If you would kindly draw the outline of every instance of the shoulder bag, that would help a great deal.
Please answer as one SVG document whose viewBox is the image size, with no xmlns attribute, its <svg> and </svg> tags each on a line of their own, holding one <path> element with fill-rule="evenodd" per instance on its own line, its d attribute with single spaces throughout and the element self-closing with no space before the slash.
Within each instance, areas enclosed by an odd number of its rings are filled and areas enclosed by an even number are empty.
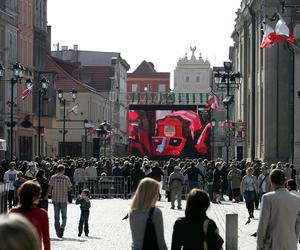
<svg viewBox="0 0 300 250">
<path fill-rule="evenodd" d="M 213 243 L 212 249 L 215 250 L 223 250 L 222 244 L 223 246 L 224 241 L 217 231 L 215 231 L 213 235 L 212 241 Z M 209 250 L 207 240 L 207 236 L 209 221 L 209 219 L 206 219 L 203 224 L 204 239 L 203 240 L 203 249 L 205 250 Z"/>
<path fill-rule="evenodd" d="M 153 208 L 150 208 L 146 225 L 144 236 L 143 245 L 142 250 L 159 250 L 156 233 L 155 230 L 155 226 L 153 222 L 152 217 L 155 207 L 151 207 Z"/>
</svg>

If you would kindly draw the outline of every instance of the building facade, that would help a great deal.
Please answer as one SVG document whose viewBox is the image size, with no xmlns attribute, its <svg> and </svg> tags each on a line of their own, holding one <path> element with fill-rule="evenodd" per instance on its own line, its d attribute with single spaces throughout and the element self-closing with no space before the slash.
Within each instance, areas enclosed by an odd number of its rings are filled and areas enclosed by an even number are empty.
<svg viewBox="0 0 300 250">
<path fill-rule="evenodd" d="M 200 53 L 198 60 L 195 55 L 196 47 L 190 47 L 191 51 L 192 51 L 192 55 L 190 59 L 188 57 L 186 53 L 184 58 L 179 59 L 176 69 L 174 71 L 174 93 L 208 93 L 210 90 L 212 70 L 209 62 L 207 59 L 204 61 Z"/>
<path fill-rule="evenodd" d="M 44 140 L 43 145 L 45 155 L 53 157 L 62 156 L 62 152 L 64 152 L 65 156 L 78 157 L 85 156 L 89 157 L 93 156 L 93 138 L 97 137 L 97 133 L 87 133 L 85 126 L 85 122 L 97 128 L 99 121 L 99 113 L 102 113 L 104 107 L 106 102 L 106 97 L 90 86 L 74 78 L 65 70 L 57 59 L 50 56 L 49 55 L 47 65 L 47 71 L 51 71 L 56 73 L 55 85 L 55 89 L 60 89 L 64 92 L 63 97 L 66 101 L 65 111 L 63 102 L 60 102 L 57 95 L 54 96 L 55 102 L 51 105 L 55 104 L 56 117 L 44 117 L 43 128 L 44 126 Z M 65 141 L 63 144 L 63 133 L 64 111 L 65 113 Z M 73 89 L 77 91 L 77 96 L 74 102 L 71 93 Z M 71 112 L 72 108 L 77 105 L 77 112 Z M 65 145 L 64 150 L 61 148 Z"/>
<path fill-rule="evenodd" d="M 74 45 L 73 49 L 70 49 L 66 46 L 62 46 L 61 51 L 58 44 L 57 49 L 58 50 L 50 52 L 52 56 L 63 61 L 77 64 L 77 67 L 65 67 L 69 74 L 73 77 L 94 88 L 104 96 L 106 100 L 102 109 L 97 113 L 98 119 L 100 123 L 106 121 L 111 124 L 114 135 L 111 141 L 110 150 L 109 154 L 116 155 L 125 155 L 127 147 L 127 102 L 126 98 L 127 94 L 126 84 L 127 80 L 127 72 L 131 66 L 121 57 L 120 53 L 110 52 L 80 51 L 77 45 Z"/>
<path fill-rule="evenodd" d="M 300 132 L 298 124 L 300 120 L 299 109 L 299 98 L 297 92 L 300 88 L 300 79 L 296 69 L 300 62 L 298 46 L 285 43 L 276 43 L 270 48 L 261 49 L 260 46 L 263 36 L 262 32 L 267 24 L 274 28 L 277 20 L 271 20 L 275 13 L 280 13 L 280 15 L 288 25 L 294 32 L 296 39 L 300 37 L 300 17 L 295 8 L 286 8 L 283 13 L 280 1 L 276 1 L 266 0 L 262 1 L 254 0 L 245 0 L 241 2 L 241 7 L 237 12 L 236 24 L 232 36 L 234 43 L 234 49 L 231 58 L 235 66 L 235 71 L 241 72 L 243 77 L 243 82 L 241 87 L 236 91 L 235 106 L 235 120 L 241 120 L 246 122 L 247 129 L 245 134 L 246 140 L 244 153 L 244 157 L 250 159 L 258 158 L 271 163 L 279 161 L 288 161 L 298 163 L 300 162 Z M 289 4 L 295 4 L 295 1 L 288 1 Z"/>
</svg>

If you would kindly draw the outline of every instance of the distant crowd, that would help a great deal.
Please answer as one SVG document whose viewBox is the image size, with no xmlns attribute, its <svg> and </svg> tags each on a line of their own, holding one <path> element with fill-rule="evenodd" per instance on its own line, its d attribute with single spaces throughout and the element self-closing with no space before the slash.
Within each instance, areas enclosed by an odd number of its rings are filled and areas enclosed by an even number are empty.
<svg viewBox="0 0 300 250">
<path fill-rule="evenodd" d="M 0 181 L 9 184 L 8 201 L 9 212 L 23 214 L 36 228 L 40 242 L 39 248 L 50 250 L 49 222 L 47 213 L 48 207 L 48 198 L 52 199 L 54 211 L 54 224 L 57 236 L 62 239 L 67 221 L 67 203 L 72 202 L 75 197 L 75 203 L 80 205 L 81 214 L 78 229 L 78 237 L 84 232 L 87 237 L 89 233 L 89 211 L 91 206 L 90 199 L 105 194 L 99 197 L 108 197 L 109 189 L 113 189 L 112 198 L 127 193 L 125 197 L 133 199 L 129 218 L 133 239 L 132 249 L 166 249 L 163 234 L 162 216 L 160 210 L 154 206 L 164 193 L 171 204 L 170 209 L 182 209 L 182 199 L 187 199 L 186 212 L 187 221 L 180 220 L 175 223 L 172 244 L 172 249 L 181 249 L 181 246 L 191 246 L 191 241 L 197 245 L 206 244 L 208 249 L 221 249 L 223 242 L 219 235 L 212 234 L 217 230 L 216 224 L 205 215 L 210 202 L 219 204 L 227 198 L 234 203 L 245 202 L 249 215 L 249 220 L 255 217 L 253 212 L 261 205 L 262 213 L 267 213 L 270 209 L 266 209 L 266 197 L 271 197 L 274 190 L 286 190 L 295 196 L 299 196 L 300 168 L 288 163 L 279 162 L 271 165 L 259 160 L 248 161 L 244 160 L 240 161 L 232 160 L 227 163 L 221 159 L 211 161 L 204 159 L 181 159 L 171 158 L 166 161 L 153 161 L 145 157 L 128 156 L 119 158 L 114 157 L 110 158 L 90 159 L 66 157 L 62 159 L 47 158 L 43 159 L 36 158 L 35 161 L 16 161 L 10 162 L 3 160 L 0 167 Z M 161 232 L 155 240 L 158 245 L 147 248 L 143 245 L 146 241 L 153 242 L 153 239 L 148 238 L 147 222 L 153 215 L 154 230 Z M 197 240 L 195 235 L 185 235 L 188 228 L 198 228 L 198 224 L 202 225 L 201 237 Z M 260 225 L 258 231 L 266 233 L 264 236 L 258 235 L 258 244 L 263 244 L 261 237 L 268 237 L 265 225 Z M 290 222 L 295 219 L 297 240 L 300 232 L 300 218 L 293 217 Z M 292 215 L 298 208 L 297 204 L 290 212 Z M 190 222 L 188 217 L 197 218 L 195 222 Z M 103 183 L 111 186 L 101 189 Z M 187 238 L 182 241 L 177 240 L 182 236 Z M 218 242 L 218 246 L 213 245 L 210 241 Z M 207 242 L 203 241 L 207 232 Z M 291 200 L 291 204 L 296 201 Z M 144 234 L 139 234 L 144 230 Z M 188 247 L 183 249 L 192 249 Z"/>
</svg>

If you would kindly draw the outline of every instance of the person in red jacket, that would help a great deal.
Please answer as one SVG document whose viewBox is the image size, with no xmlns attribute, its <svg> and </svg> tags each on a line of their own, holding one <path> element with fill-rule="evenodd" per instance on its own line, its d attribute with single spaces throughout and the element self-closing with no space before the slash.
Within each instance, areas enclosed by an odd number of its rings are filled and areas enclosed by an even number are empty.
<svg viewBox="0 0 300 250">
<path fill-rule="evenodd" d="M 37 181 L 30 180 L 23 183 L 19 189 L 19 203 L 17 207 L 11 209 L 8 213 L 18 213 L 22 215 L 28 219 L 35 228 L 40 239 L 40 249 L 46 250 L 50 250 L 49 221 L 47 211 L 43 209 L 36 207 L 38 206 L 41 193 L 41 187 Z"/>
</svg>

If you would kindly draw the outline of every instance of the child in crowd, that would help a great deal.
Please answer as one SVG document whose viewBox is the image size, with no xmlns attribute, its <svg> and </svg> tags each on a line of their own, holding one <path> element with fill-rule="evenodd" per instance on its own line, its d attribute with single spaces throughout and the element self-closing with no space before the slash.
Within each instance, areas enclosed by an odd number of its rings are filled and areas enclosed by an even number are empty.
<svg viewBox="0 0 300 250">
<path fill-rule="evenodd" d="M 88 224 L 90 209 L 91 203 L 90 205 L 89 194 L 89 190 L 87 189 L 83 189 L 80 196 L 79 194 L 76 200 L 76 204 L 80 204 L 81 213 L 79 223 L 78 230 L 78 237 L 80 237 L 82 233 L 83 229 L 83 225 L 84 227 L 84 231 L 86 236 L 88 236 L 89 232 L 89 224 Z"/>
</svg>

